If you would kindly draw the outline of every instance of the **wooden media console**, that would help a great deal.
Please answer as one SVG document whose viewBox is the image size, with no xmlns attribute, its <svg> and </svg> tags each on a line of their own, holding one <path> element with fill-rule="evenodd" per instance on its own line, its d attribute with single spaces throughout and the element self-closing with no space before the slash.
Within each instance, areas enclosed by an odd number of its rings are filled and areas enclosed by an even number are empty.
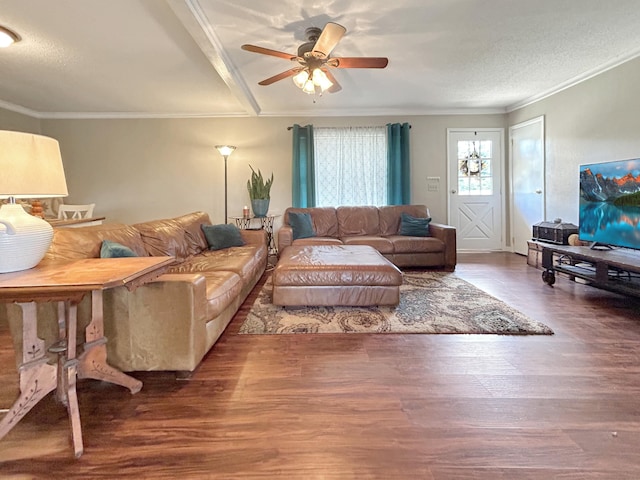
<svg viewBox="0 0 640 480">
<path fill-rule="evenodd" d="M 556 272 L 566 274 L 573 279 L 580 278 L 591 286 L 625 294 L 640 296 L 640 252 L 626 249 L 596 250 L 586 246 L 574 246 L 546 244 L 542 247 L 542 280 L 550 286 L 556 282 Z"/>
</svg>

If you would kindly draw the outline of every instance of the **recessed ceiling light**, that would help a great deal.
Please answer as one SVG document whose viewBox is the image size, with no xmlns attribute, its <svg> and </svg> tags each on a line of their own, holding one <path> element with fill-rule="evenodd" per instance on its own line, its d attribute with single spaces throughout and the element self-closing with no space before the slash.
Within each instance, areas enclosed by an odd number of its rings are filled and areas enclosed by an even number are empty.
<svg viewBox="0 0 640 480">
<path fill-rule="evenodd" d="M 9 46 L 16 42 L 20 41 L 20 36 L 14 32 L 4 27 L 0 26 L 0 48 L 4 48 Z"/>
</svg>

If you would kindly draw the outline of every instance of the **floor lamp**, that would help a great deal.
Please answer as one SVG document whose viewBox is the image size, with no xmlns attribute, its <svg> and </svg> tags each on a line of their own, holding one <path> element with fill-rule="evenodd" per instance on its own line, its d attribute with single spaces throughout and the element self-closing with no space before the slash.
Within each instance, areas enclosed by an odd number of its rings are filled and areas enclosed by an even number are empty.
<svg viewBox="0 0 640 480">
<path fill-rule="evenodd" d="M 223 145 L 216 145 L 215 147 L 224 158 L 224 193 L 225 197 L 224 216 L 224 221 L 225 225 L 228 221 L 227 204 L 227 159 L 233 152 L 236 148 L 235 146 Z"/>
</svg>

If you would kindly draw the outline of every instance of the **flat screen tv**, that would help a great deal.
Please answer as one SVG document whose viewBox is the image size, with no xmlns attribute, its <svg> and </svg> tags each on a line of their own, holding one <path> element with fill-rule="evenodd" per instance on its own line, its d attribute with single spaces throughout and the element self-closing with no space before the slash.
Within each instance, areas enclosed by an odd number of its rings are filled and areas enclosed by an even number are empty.
<svg viewBox="0 0 640 480">
<path fill-rule="evenodd" d="M 608 162 L 580 165 L 579 239 L 591 243 L 592 249 L 601 246 L 615 246 L 636 249 L 640 249 L 640 159 L 628 159 Z"/>
</svg>

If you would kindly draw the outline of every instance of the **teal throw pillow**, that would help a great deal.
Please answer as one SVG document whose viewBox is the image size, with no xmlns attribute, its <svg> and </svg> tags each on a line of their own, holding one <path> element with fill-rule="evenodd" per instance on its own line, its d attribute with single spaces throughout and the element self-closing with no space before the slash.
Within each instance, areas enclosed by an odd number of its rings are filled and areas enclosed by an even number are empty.
<svg viewBox="0 0 640 480">
<path fill-rule="evenodd" d="M 292 228 L 293 240 L 300 238 L 308 238 L 315 237 L 316 233 L 314 229 L 311 221 L 311 217 L 309 213 L 305 213 L 289 212 L 289 223 Z"/>
<path fill-rule="evenodd" d="M 420 218 L 414 217 L 405 213 L 402 213 L 401 216 L 400 235 L 409 236 L 418 236 L 423 237 L 430 236 L 429 225 L 431 218 Z"/>
<path fill-rule="evenodd" d="M 100 254 L 100 258 L 110 258 L 133 257 L 139 257 L 133 250 L 126 246 L 119 243 L 108 240 L 103 240 L 101 247 Z"/>
<path fill-rule="evenodd" d="M 218 250 L 236 246 L 242 246 L 245 244 L 242 238 L 240 230 L 236 225 L 230 224 L 221 224 L 217 225 L 203 225 L 201 226 L 210 250 Z"/>
</svg>

